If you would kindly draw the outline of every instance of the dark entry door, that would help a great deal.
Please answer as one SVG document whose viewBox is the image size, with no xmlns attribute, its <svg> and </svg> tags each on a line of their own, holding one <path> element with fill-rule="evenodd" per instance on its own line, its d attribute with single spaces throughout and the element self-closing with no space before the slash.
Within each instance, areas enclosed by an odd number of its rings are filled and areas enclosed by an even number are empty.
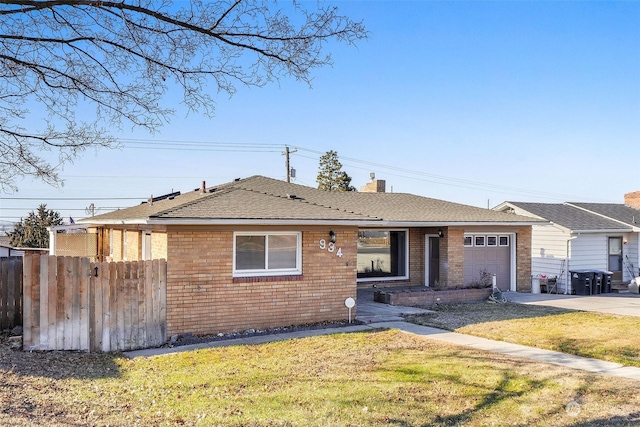
<svg viewBox="0 0 640 427">
<path fill-rule="evenodd" d="M 612 280 L 617 281 L 622 281 L 622 237 L 609 237 L 608 250 L 608 269 L 613 273 Z"/>
<path fill-rule="evenodd" d="M 439 279 L 439 263 L 440 259 L 439 248 L 439 237 L 429 237 L 429 269 L 428 286 L 434 286 Z"/>
</svg>

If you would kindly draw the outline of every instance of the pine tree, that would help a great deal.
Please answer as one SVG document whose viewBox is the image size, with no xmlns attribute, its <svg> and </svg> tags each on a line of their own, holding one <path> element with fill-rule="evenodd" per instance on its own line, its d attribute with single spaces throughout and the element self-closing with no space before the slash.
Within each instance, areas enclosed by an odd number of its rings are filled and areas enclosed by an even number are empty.
<svg viewBox="0 0 640 427">
<path fill-rule="evenodd" d="M 61 225 L 63 221 L 59 213 L 46 208 L 46 204 L 42 204 L 38 207 L 37 212 L 30 212 L 26 219 L 22 219 L 21 222 L 16 224 L 13 231 L 8 233 L 10 240 L 10 244 L 15 247 L 30 248 L 49 248 L 49 233 L 46 227 Z"/>
<path fill-rule="evenodd" d="M 346 172 L 342 171 L 342 165 L 338 158 L 338 152 L 331 150 L 324 155 L 320 157 L 319 170 L 317 177 L 318 189 L 326 191 L 356 191 L 356 188 L 350 185 L 352 179 Z"/>
</svg>

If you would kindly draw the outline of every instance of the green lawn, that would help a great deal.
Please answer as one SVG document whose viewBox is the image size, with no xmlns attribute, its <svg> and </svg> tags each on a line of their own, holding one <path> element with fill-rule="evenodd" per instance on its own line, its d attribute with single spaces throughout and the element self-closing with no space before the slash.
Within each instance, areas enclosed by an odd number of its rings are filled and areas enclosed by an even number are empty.
<svg viewBox="0 0 640 427">
<path fill-rule="evenodd" d="M 413 316 L 410 320 L 416 323 L 448 329 L 461 333 L 588 357 L 620 363 L 624 365 L 640 367 L 640 317 L 611 315 L 599 313 L 575 311 L 532 305 L 479 303 L 481 304 L 462 304 L 434 307 L 435 312 L 425 315 Z"/>
<path fill-rule="evenodd" d="M 380 331 L 315 337 L 257 345 L 220 348 L 171 354 L 159 357 L 128 359 L 106 355 L 75 355 L 71 364 L 67 355 L 47 353 L 26 355 L 29 362 L 10 370 L 0 365 L 0 374 L 4 381 L 0 388 L 0 425 L 26 425 L 167 426 L 185 425 L 216 426 L 455 426 L 631 426 L 640 424 L 640 382 L 596 375 L 440 343 L 397 331 Z M 35 363 L 44 366 L 36 375 L 26 373 Z M 64 372 L 56 368 L 55 363 L 64 363 Z M 19 424 L 27 419 L 35 424 Z"/>
</svg>

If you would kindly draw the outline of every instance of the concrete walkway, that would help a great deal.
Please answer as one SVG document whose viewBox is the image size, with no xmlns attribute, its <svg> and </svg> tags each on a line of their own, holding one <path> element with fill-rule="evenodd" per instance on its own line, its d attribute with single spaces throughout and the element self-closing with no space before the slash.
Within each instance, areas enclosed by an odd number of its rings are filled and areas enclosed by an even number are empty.
<svg viewBox="0 0 640 427">
<path fill-rule="evenodd" d="M 466 335 L 430 327 L 417 325 L 403 321 L 403 315 L 429 311 L 419 308 L 395 306 L 374 302 L 372 291 L 359 291 L 356 321 L 363 322 L 352 326 L 249 337 L 169 348 L 148 349 L 126 352 L 125 356 L 130 358 L 155 356 L 183 351 L 239 345 L 247 345 L 330 334 L 367 331 L 390 328 L 444 342 L 526 359 L 597 373 L 626 378 L 640 381 L 640 368 L 626 367 L 616 363 L 570 355 L 564 353 L 530 347 Z M 545 296 L 526 294 L 506 293 L 507 298 L 511 301 L 529 304 L 564 301 L 571 301 L 573 296 L 563 296 L 546 299 Z M 622 311 L 635 308 L 635 304 L 640 303 L 640 299 L 632 295 L 630 301 L 624 302 Z M 614 301 L 604 302 L 604 310 L 619 304 Z M 578 303 L 584 306 L 596 306 L 596 301 L 585 301 Z"/>
</svg>

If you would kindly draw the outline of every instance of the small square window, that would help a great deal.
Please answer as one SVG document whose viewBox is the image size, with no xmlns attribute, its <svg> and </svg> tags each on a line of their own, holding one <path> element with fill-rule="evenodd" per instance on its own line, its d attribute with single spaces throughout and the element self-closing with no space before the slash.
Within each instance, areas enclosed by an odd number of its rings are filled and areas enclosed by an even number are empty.
<svg viewBox="0 0 640 427">
<path fill-rule="evenodd" d="M 473 246 L 472 236 L 464 236 L 464 245 L 465 247 L 469 247 Z"/>
<path fill-rule="evenodd" d="M 497 236 L 487 236 L 487 241 L 486 239 L 487 246 L 492 246 L 494 247 L 498 245 Z"/>
<path fill-rule="evenodd" d="M 475 236 L 475 246 L 485 246 L 485 236 Z"/>
<path fill-rule="evenodd" d="M 500 236 L 499 239 L 499 246 L 509 246 L 509 236 Z"/>
</svg>

